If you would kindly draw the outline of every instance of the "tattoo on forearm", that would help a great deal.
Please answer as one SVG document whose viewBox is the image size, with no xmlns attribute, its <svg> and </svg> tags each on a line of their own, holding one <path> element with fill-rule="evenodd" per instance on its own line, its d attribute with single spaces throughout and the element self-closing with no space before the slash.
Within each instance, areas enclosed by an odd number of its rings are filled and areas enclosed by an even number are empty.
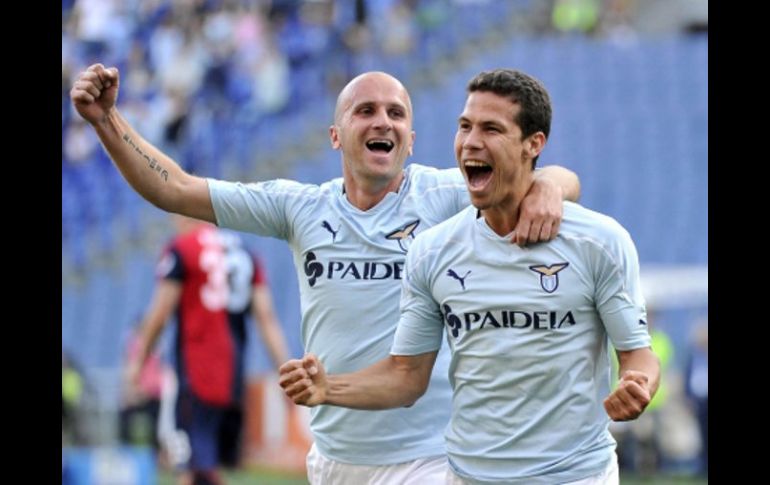
<svg viewBox="0 0 770 485">
<path fill-rule="evenodd" d="M 147 154 L 137 145 L 133 141 L 128 134 L 123 134 L 123 140 L 137 152 L 141 156 L 146 160 L 148 165 L 150 169 L 156 171 L 164 181 L 168 181 L 168 171 L 162 168 L 162 167 L 155 158 L 152 157 Z"/>
</svg>

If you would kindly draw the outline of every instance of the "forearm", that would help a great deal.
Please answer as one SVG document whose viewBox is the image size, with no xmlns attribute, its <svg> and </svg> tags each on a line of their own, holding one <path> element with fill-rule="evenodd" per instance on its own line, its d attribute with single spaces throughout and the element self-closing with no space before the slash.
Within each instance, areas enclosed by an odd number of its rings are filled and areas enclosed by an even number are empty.
<svg viewBox="0 0 770 485">
<path fill-rule="evenodd" d="M 155 290 L 152 303 L 141 326 L 141 343 L 139 355 L 140 359 L 138 364 L 142 365 L 152 352 L 159 337 L 169 318 L 181 297 L 182 288 L 179 282 L 168 280 L 161 280 Z"/>
<path fill-rule="evenodd" d="M 363 370 L 353 373 L 328 376 L 325 404 L 341 406 L 358 409 L 375 410 L 411 406 L 427 389 L 431 370 L 436 353 L 429 354 L 430 362 L 427 369 L 421 366 L 419 361 L 407 363 L 409 358 L 405 359 L 391 356 Z"/>
<path fill-rule="evenodd" d="M 265 325 L 264 323 L 260 325 L 261 333 L 262 337 L 272 361 L 277 369 L 281 366 L 281 364 L 288 360 L 289 356 L 286 343 L 282 332 L 277 322 Z"/>
<path fill-rule="evenodd" d="M 208 221 L 216 222 L 210 200 L 190 200 L 185 195 L 208 198 L 208 190 L 206 180 L 192 176 L 183 171 L 179 165 L 139 135 L 114 107 L 109 114 L 94 124 L 94 128 L 102 143 L 117 167 L 128 183 L 144 198 L 161 209 Z M 205 191 L 201 190 L 201 184 L 205 185 Z M 195 191 L 190 187 L 197 185 Z"/>
<path fill-rule="evenodd" d="M 549 180 L 562 190 L 563 199 L 568 201 L 577 202 L 580 196 L 580 182 L 578 176 L 572 171 L 557 165 L 550 165 L 541 168 L 535 171 L 535 177 Z"/>
<path fill-rule="evenodd" d="M 148 320 L 142 327 L 137 363 L 140 370 L 142 368 L 154 349 L 165 322 L 159 322 L 155 320 Z"/>
<path fill-rule="evenodd" d="M 268 352 L 277 370 L 289 357 L 286 341 L 281 327 L 274 311 L 272 295 L 268 284 L 256 284 L 253 289 L 252 298 L 252 317 L 261 335 Z"/>
<path fill-rule="evenodd" d="M 621 376 L 627 371 L 636 371 L 644 373 L 648 379 L 647 384 L 651 399 L 655 394 L 659 386 L 660 374 L 660 367 L 659 360 L 649 347 L 647 348 L 637 349 L 630 351 L 624 351 L 618 352 L 619 366 L 619 376 Z"/>
</svg>

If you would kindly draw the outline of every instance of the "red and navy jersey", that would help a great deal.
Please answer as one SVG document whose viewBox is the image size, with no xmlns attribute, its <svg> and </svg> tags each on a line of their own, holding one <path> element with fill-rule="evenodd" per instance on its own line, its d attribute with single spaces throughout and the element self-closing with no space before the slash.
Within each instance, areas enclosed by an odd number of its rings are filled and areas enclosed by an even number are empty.
<svg viewBox="0 0 770 485">
<path fill-rule="evenodd" d="M 253 286 L 265 283 L 264 274 L 256 259 L 246 251 L 237 235 L 202 223 L 190 231 L 175 238 L 164 251 L 157 269 L 158 277 L 182 283 L 182 291 L 176 314 L 178 326 L 176 341 L 176 365 L 181 387 L 187 388 L 202 401 L 211 405 L 224 406 L 239 401 L 243 393 L 244 371 L 244 354 L 246 339 L 246 315 L 250 309 Z"/>
</svg>

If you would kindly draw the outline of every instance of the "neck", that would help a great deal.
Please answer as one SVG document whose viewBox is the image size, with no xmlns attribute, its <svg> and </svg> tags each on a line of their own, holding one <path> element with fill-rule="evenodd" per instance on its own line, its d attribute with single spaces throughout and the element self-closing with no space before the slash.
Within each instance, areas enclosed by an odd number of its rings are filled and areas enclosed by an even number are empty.
<svg viewBox="0 0 770 485">
<path fill-rule="evenodd" d="M 364 211 L 369 210 L 383 200 L 388 193 L 398 191 L 404 177 L 404 171 L 401 171 L 398 176 L 389 180 L 377 179 L 357 179 L 346 171 L 343 175 L 345 194 L 350 203 L 357 208 Z"/>
<path fill-rule="evenodd" d="M 500 236 L 505 236 L 511 233 L 516 226 L 519 214 L 519 205 L 517 203 L 512 207 L 506 206 L 506 208 L 497 208 L 485 209 L 480 211 L 481 215 L 486 221 L 489 226 L 494 232 Z"/>
<path fill-rule="evenodd" d="M 494 206 L 480 210 L 481 215 L 493 231 L 500 236 L 505 236 L 511 233 L 517 225 L 521 206 L 521 202 L 528 192 L 531 187 L 531 179 L 523 185 L 517 187 L 509 197 Z"/>
</svg>

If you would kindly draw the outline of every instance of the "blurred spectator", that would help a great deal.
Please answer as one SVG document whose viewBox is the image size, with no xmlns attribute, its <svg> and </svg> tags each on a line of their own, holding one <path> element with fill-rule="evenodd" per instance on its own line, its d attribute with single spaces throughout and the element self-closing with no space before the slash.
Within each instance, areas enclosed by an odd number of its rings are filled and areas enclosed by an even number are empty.
<svg viewBox="0 0 770 485">
<path fill-rule="evenodd" d="M 378 22 L 374 25 L 382 28 L 378 31 L 382 36 L 381 41 L 382 49 L 385 54 L 391 56 L 399 56 L 407 54 L 414 50 L 417 39 L 417 26 L 411 0 L 401 0 L 394 3 L 387 12 L 383 22 Z"/>
<path fill-rule="evenodd" d="M 99 145 L 99 140 L 82 119 L 75 118 L 69 125 L 64 135 L 63 150 L 64 160 L 73 165 L 82 165 L 91 161 Z"/>
<path fill-rule="evenodd" d="M 602 36 L 619 45 L 630 45 L 637 41 L 637 35 L 636 30 L 633 24 L 633 19 L 636 12 L 637 0 L 605 0 L 596 34 Z"/>
<path fill-rule="evenodd" d="M 236 465 L 240 438 L 242 401 L 244 392 L 245 374 L 246 317 L 250 310 L 276 368 L 289 357 L 282 331 L 273 311 L 272 298 L 262 270 L 256 259 L 242 246 L 241 240 L 236 234 L 218 229 L 213 225 L 174 214 L 177 235 L 165 249 L 157 266 L 158 282 L 150 309 L 144 321 L 136 359 L 131 364 L 128 372 L 130 381 L 138 385 L 142 375 L 140 371 L 146 363 L 164 326 L 174 313 L 177 317 L 176 356 L 175 360 L 178 385 L 175 415 L 177 431 L 172 435 L 164 424 L 163 435 L 175 437 L 172 446 L 188 444 L 191 454 L 180 475 L 180 483 L 199 480 L 203 483 L 220 484 L 219 464 Z M 186 455 L 178 450 L 170 450 L 172 461 Z"/>
<path fill-rule="evenodd" d="M 66 353 L 62 350 L 62 445 L 80 445 L 84 444 L 84 438 L 82 430 L 82 425 L 80 417 L 80 408 L 84 391 L 84 382 L 82 374 L 76 365 Z"/>
<path fill-rule="evenodd" d="M 136 384 L 128 378 L 128 369 L 137 365 L 140 357 L 141 334 L 139 325 L 142 320 L 138 320 L 136 326 L 132 329 L 127 341 L 125 357 L 126 367 L 126 379 L 123 386 L 121 400 L 121 408 L 119 414 L 119 432 L 121 442 L 128 445 L 144 446 L 152 445 L 155 450 L 159 450 L 159 441 L 157 435 L 158 419 L 160 407 L 161 389 L 164 367 L 160 357 L 157 352 L 151 353 L 142 366 Z"/>
<path fill-rule="evenodd" d="M 685 373 L 685 386 L 686 394 L 693 404 L 698 424 L 701 440 L 699 463 L 699 473 L 708 477 L 708 321 L 704 320 L 695 327 Z"/>
<path fill-rule="evenodd" d="M 598 24 L 600 9 L 599 0 L 556 0 L 553 7 L 552 14 L 552 23 L 556 31 L 563 32 L 575 32 L 589 34 L 595 30 Z"/>
</svg>

